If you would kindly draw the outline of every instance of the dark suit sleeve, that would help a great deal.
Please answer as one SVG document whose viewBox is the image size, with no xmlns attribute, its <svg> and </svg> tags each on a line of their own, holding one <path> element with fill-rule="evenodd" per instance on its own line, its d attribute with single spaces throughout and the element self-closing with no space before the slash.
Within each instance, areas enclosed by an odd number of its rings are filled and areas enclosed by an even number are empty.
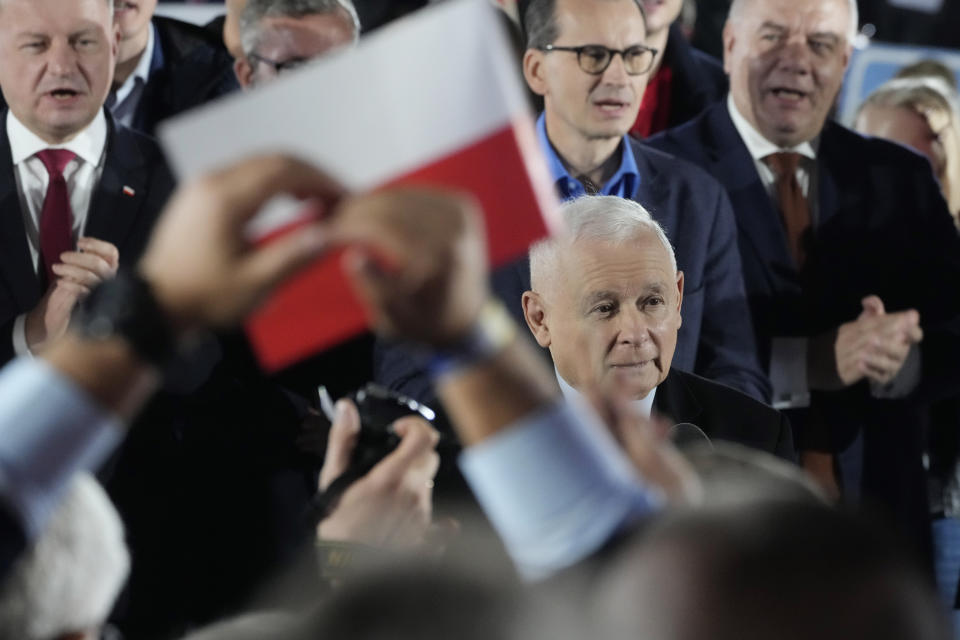
<svg viewBox="0 0 960 640">
<path fill-rule="evenodd" d="M 0 504 L 0 583 L 7 576 L 19 557 L 25 551 L 27 544 L 26 535 L 19 521 L 5 505 Z"/>
<path fill-rule="evenodd" d="M 697 354 L 696 373 L 704 377 L 734 387 L 763 402 L 770 403 L 772 387 L 760 364 L 750 312 L 747 302 L 737 238 L 736 223 L 730 202 L 725 192 L 718 187 L 715 194 L 707 260 L 704 270 L 704 291 L 703 320 Z"/>
<path fill-rule="evenodd" d="M 781 412 L 780 417 L 779 433 L 776 446 L 775 453 L 778 457 L 795 463 L 799 462 L 798 457 L 793 440 L 792 428 L 789 420 L 785 414 Z"/>
<path fill-rule="evenodd" d="M 15 353 L 13 345 L 13 328 L 16 319 L 16 315 L 10 316 L 6 309 L 4 310 L 0 319 L 0 367 L 6 364 L 15 357 Z"/>
</svg>

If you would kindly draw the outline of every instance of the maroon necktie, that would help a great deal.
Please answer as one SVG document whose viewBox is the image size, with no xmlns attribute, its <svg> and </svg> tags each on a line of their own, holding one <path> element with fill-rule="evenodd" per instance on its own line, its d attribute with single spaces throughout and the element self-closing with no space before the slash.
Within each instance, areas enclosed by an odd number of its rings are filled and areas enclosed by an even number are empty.
<svg viewBox="0 0 960 640">
<path fill-rule="evenodd" d="M 767 155 L 763 159 L 775 174 L 777 195 L 790 250 L 798 266 L 802 267 L 806 258 L 803 243 L 804 236 L 811 223 L 811 218 L 807 198 L 804 196 L 796 175 L 801 155 L 797 153 L 782 152 Z"/>
<path fill-rule="evenodd" d="M 49 176 L 49 181 L 39 221 L 40 253 L 47 285 L 54 282 L 56 278 L 52 271 L 52 265 L 59 262 L 59 256 L 64 252 L 73 250 L 72 226 L 73 218 L 66 181 L 63 175 L 64 168 L 76 156 L 73 152 L 62 149 L 46 149 L 35 154 L 44 164 Z"/>
</svg>

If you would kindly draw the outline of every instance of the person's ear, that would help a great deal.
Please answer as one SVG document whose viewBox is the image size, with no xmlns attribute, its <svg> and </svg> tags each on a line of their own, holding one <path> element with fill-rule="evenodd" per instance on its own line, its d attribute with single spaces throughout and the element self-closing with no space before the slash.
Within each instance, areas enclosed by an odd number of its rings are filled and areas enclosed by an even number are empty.
<svg viewBox="0 0 960 640">
<path fill-rule="evenodd" d="M 843 68 L 845 74 L 852 56 L 853 47 L 853 43 L 849 43 L 844 47 Z"/>
<path fill-rule="evenodd" d="M 730 20 L 727 20 L 722 31 L 723 53 L 723 67 L 725 72 L 729 76 L 731 72 L 732 58 L 732 51 L 735 44 L 735 38 L 734 27 Z"/>
<path fill-rule="evenodd" d="M 681 314 L 684 286 L 684 275 L 682 271 L 678 271 L 677 276 L 677 284 L 678 294 L 677 303 L 678 327 L 682 325 L 682 312 Z"/>
<path fill-rule="evenodd" d="M 542 298 L 539 293 L 532 291 L 525 291 L 522 296 L 522 306 L 525 320 L 531 332 L 539 345 L 544 348 L 548 348 L 551 344 L 551 340 L 549 328 L 547 321 L 546 307 Z"/>
<path fill-rule="evenodd" d="M 536 94 L 541 96 L 545 96 L 547 89 L 547 85 L 545 75 L 544 56 L 544 52 L 532 48 L 526 50 L 523 59 L 523 74 L 526 81 L 531 90 Z"/>
<path fill-rule="evenodd" d="M 121 29 L 119 23 L 115 22 L 114 21 L 112 31 L 112 37 L 111 48 L 113 56 L 114 61 L 116 62 L 118 58 L 119 52 L 119 44 L 121 40 Z"/>
<path fill-rule="evenodd" d="M 237 79 L 241 87 L 245 90 L 250 88 L 253 83 L 253 68 L 251 64 L 245 56 L 241 56 L 234 59 L 234 71 Z"/>
</svg>

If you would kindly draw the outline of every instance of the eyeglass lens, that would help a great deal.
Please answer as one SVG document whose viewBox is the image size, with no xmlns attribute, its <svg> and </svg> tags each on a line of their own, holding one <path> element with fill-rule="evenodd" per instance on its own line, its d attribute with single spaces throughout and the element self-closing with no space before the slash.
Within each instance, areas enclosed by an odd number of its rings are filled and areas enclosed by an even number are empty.
<svg viewBox="0 0 960 640">
<path fill-rule="evenodd" d="M 579 50 L 578 61 L 584 71 L 594 74 L 602 73 L 609 65 L 615 52 L 600 46 L 586 46 Z M 631 47 L 621 53 L 625 69 L 628 74 L 635 75 L 645 73 L 652 66 L 654 55 L 651 50 L 641 47 Z"/>
</svg>

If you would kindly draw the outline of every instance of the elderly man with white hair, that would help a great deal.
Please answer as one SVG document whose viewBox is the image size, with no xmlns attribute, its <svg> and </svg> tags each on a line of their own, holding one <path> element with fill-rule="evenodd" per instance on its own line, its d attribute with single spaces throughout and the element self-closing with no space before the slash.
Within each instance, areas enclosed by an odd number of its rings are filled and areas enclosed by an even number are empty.
<svg viewBox="0 0 960 640">
<path fill-rule="evenodd" d="M 85 472 L 76 476 L 43 532 L 28 552 L 20 558 L 0 590 L 0 637 L 24 640 L 94 640 L 100 637 L 100 631 L 129 573 L 130 559 L 124 540 L 124 530 L 118 514 L 98 482 Z"/>
<path fill-rule="evenodd" d="M 681 322 L 684 279 L 663 229 L 638 202 L 611 196 L 587 196 L 566 203 L 562 210 L 569 234 L 540 242 L 532 248 L 530 257 L 532 290 L 523 293 L 523 308 L 526 322 L 540 346 L 550 349 L 560 387 L 568 400 L 593 390 L 614 387 L 629 393 L 642 415 L 659 414 L 677 423 L 695 423 L 711 438 L 741 443 L 792 460 L 794 455 L 790 425 L 780 413 L 734 389 L 670 367 Z"/>
</svg>

